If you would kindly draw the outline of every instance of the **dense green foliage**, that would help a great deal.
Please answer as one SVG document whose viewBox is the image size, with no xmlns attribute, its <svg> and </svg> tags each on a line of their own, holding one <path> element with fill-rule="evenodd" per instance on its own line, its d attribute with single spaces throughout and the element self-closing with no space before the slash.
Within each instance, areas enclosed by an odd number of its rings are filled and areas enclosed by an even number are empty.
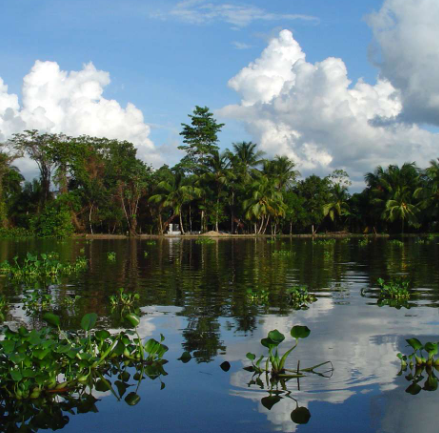
<svg viewBox="0 0 439 433">
<path fill-rule="evenodd" d="M 139 159 L 133 144 L 125 141 L 85 136 L 69 137 L 63 134 L 46 134 L 34 130 L 16 134 L 0 147 L 0 236 L 8 236 L 8 229 L 14 229 L 13 234 L 65 237 L 73 233 L 118 233 L 134 235 L 141 233 L 164 234 L 171 223 L 178 222 L 182 232 L 226 231 L 231 233 L 268 234 L 314 233 L 318 231 L 383 232 L 426 232 L 437 231 L 439 219 L 439 162 L 434 160 L 424 170 L 411 163 L 378 168 L 365 175 L 366 188 L 360 193 L 349 194 L 350 181 L 346 171 L 336 170 L 325 178 L 314 175 L 301 179 L 293 161 L 284 156 L 269 159 L 251 142 L 234 143 L 231 150 L 219 152 L 218 135 L 223 125 L 216 122 L 208 108 L 197 106 L 190 118 L 191 124 L 182 124 L 183 150 L 186 154 L 174 168 L 165 165 L 155 170 Z M 32 182 L 25 182 L 13 162 L 26 156 L 37 164 L 41 176 Z"/>
</svg>

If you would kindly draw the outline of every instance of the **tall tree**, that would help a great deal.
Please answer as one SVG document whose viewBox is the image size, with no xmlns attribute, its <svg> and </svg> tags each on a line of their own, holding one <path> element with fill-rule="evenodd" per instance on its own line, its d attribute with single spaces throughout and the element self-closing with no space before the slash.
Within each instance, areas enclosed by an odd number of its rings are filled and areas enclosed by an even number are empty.
<svg viewBox="0 0 439 433">
<path fill-rule="evenodd" d="M 224 124 L 219 124 L 214 118 L 208 107 L 202 107 L 196 106 L 193 115 L 189 115 L 192 124 L 182 124 L 183 129 L 180 135 L 184 136 L 183 141 L 184 145 L 178 147 L 180 150 L 184 150 L 186 154 L 182 161 L 182 166 L 191 171 L 204 168 L 207 162 L 209 156 L 214 151 L 218 151 L 218 134 L 221 130 Z"/>
</svg>

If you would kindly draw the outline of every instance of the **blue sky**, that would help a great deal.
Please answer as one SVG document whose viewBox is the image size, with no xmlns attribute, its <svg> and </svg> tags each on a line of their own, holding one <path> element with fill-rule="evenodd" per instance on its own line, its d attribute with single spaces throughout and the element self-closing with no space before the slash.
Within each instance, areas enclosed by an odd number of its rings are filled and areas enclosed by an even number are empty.
<svg viewBox="0 0 439 433">
<path fill-rule="evenodd" d="M 231 142 L 246 139 L 263 140 L 243 110 L 234 117 L 220 110 L 225 106 L 240 105 L 243 99 L 241 92 L 228 87 L 227 82 L 260 56 L 272 39 L 278 37 L 281 30 L 290 30 L 306 56 L 306 61 L 311 64 L 333 57 L 343 59 L 352 88 L 361 77 L 372 86 L 376 84 L 377 76 L 386 72 L 372 64 L 368 55 L 386 44 L 378 39 L 364 17 L 383 8 L 384 1 L 372 0 L 365 2 L 340 0 L 335 3 L 321 0 L 279 0 L 272 2 L 250 0 L 246 2 L 203 0 L 176 1 L 52 0 L 2 0 L 0 35 L 2 42 L 0 57 L 0 76 L 8 87 L 8 94 L 16 94 L 20 99 L 23 79 L 30 71 L 36 60 L 56 62 L 62 71 L 80 71 L 85 63 L 92 62 L 96 69 L 108 72 L 112 83 L 105 86 L 103 96 L 107 99 L 114 99 L 124 108 L 129 101 L 143 113 L 145 123 L 151 126 L 149 137 L 156 148 L 165 145 L 160 151 L 167 157 L 172 153 L 179 138 L 180 125 L 196 105 L 209 106 L 226 125 L 221 136 L 221 146 L 230 146 Z M 387 0 L 389 7 L 403 10 L 402 1 Z M 399 90 L 389 71 L 387 79 Z M 435 137 L 436 125 L 430 126 L 430 131 Z M 314 171 L 325 171 L 320 164 Z M 264 150 L 270 150 L 270 145 L 266 144 Z M 316 142 L 315 136 L 308 142 Z M 424 0 L 420 3 L 435 3 Z M 326 169 L 335 168 L 327 164 Z"/>
</svg>

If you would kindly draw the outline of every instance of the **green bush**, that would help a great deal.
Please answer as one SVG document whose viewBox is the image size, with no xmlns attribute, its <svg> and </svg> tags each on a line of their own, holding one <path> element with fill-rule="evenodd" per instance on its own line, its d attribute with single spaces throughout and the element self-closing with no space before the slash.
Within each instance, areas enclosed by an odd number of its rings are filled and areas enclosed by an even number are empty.
<svg viewBox="0 0 439 433">
<path fill-rule="evenodd" d="M 69 236 L 73 233 L 74 229 L 71 219 L 70 211 L 55 201 L 47 206 L 42 213 L 31 220 L 31 227 L 36 236 L 43 237 L 55 236 L 56 237 L 61 238 Z"/>
</svg>

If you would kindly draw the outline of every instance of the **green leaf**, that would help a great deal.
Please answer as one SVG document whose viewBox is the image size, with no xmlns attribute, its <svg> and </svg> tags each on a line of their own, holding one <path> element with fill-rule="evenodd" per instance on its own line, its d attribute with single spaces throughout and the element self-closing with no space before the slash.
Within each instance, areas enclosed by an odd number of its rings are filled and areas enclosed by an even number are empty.
<svg viewBox="0 0 439 433">
<path fill-rule="evenodd" d="M 108 331 L 104 330 L 100 330 L 96 332 L 95 331 L 95 335 L 98 340 L 103 341 L 111 336 L 111 335 Z"/>
<path fill-rule="evenodd" d="M 52 313 L 45 313 L 43 316 L 43 320 L 47 322 L 48 324 L 52 326 L 59 327 L 60 325 L 60 317 Z"/>
<path fill-rule="evenodd" d="M 88 331 L 93 328 L 96 323 L 98 317 L 96 313 L 91 313 L 84 315 L 81 321 L 81 326 L 83 330 Z"/>
<path fill-rule="evenodd" d="M 416 351 L 424 348 L 422 344 L 419 340 L 415 338 L 411 338 L 406 340 L 409 345 Z"/>
<path fill-rule="evenodd" d="M 268 338 L 273 341 L 276 345 L 278 345 L 284 341 L 285 337 L 284 335 L 277 330 L 273 330 L 268 333 Z"/>
<path fill-rule="evenodd" d="M 305 338 L 306 338 L 310 335 L 311 331 L 307 326 L 297 326 L 299 325 L 295 326 L 291 329 L 291 336 L 296 339 Z"/>
<path fill-rule="evenodd" d="M 132 313 L 125 315 L 125 319 L 132 325 L 130 326 L 137 327 L 140 323 L 140 321 L 139 317 Z"/>
<path fill-rule="evenodd" d="M 137 393 L 133 392 L 131 392 L 126 396 L 125 401 L 128 405 L 133 406 L 137 405 L 141 399 L 141 398 Z"/>
<path fill-rule="evenodd" d="M 191 354 L 189 352 L 185 351 L 178 360 L 183 361 L 181 362 L 185 363 L 189 362 L 192 358 Z"/>
<path fill-rule="evenodd" d="M 228 361 L 224 361 L 220 366 L 220 367 L 223 371 L 228 372 L 230 370 L 231 366 L 229 362 Z"/>
<path fill-rule="evenodd" d="M 309 410 L 305 407 L 297 407 L 291 414 L 291 418 L 294 423 L 299 424 L 307 424 L 311 418 L 311 414 Z"/>
<path fill-rule="evenodd" d="M 249 361 L 253 361 L 257 358 L 256 357 L 255 355 L 251 353 L 247 353 L 246 355 L 247 359 L 251 360 Z"/>
<path fill-rule="evenodd" d="M 262 405 L 269 410 L 271 410 L 274 405 L 281 401 L 281 397 L 274 395 L 275 396 L 270 395 L 270 396 L 262 398 L 261 401 Z"/>
<path fill-rule="evenodd" d="M 11 370 L 10 373 L 11 378 L 16 382 L 20 382 L 18 381 L 22 380 L 22 375 L 20 371 L 18 370 Z"/>
</svg>

